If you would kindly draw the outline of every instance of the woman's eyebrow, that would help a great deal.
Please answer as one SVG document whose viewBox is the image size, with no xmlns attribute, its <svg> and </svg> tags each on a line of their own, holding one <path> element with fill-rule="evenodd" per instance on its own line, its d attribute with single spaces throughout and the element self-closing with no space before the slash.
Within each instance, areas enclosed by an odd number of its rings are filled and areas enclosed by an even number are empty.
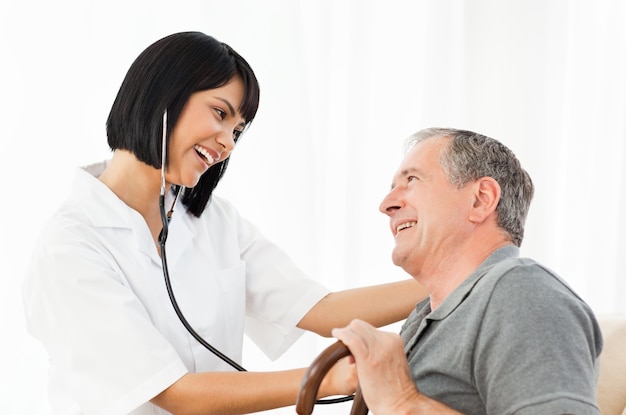
<svg viewBox="0 0 626 415">
<path fill-rule="evenodd" d="M 232 116 L 235 116 L 236 112 L 234 108 L 230 102 L 226 99 L 219 97 L 217 97 L 215 98 L 221 101 L 225 104 L 226 104 L 230 112 L 231 117 Z"/>
</svg>

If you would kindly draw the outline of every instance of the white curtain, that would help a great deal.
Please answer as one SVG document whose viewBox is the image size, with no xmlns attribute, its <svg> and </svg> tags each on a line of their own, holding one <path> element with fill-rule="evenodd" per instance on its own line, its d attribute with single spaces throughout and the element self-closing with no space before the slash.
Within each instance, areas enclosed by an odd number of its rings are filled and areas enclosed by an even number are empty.
<svg viewBox="0 0 626 415">
<path fill-rule="evenodd" d="M 217 189 L 287 251 L 309 273 L 335 290 L 408 277 L 389 260 L 393 242 L 384 215 L 377 210 L 402 155 L 401 143 L 412 131 L 431 126 L 471 129 L 501 140 L 516 153 L 535 181 L 536 194 L 527 223 L 522 252 L 557 271 L 599 314 L 626 312 L 626 266 L 623 262 L 626 201 L 626 26 L 626 3 L 620 0 L 492 0 L 338 1 L 274 0 L 97 2 L 39 1 L 0 3 L 0 117 L 3 133 L 0 167 L 5 183 L 0 212 L 3 223 L 0 258 L 3 263 L 0 319 L 5 337 L 0 350 L 0 391 L 0 412 L 15 414 L 45 414 L 46 357 L 40 345 L 24 333 L 20 285 L 35 236 L 64 196 L 74 167 L 109 157 L 104 131 L 105 118 L 126 70 L 138 53 L 154 40 L 176 31 L 200 30 L 230 44 L 252 64 L 262 85 L 262 100 L 258 116 L 233 155 L 229 171 Z M 306 365 L 329 341 L 307 336 L 277 362 L 268 362 L 249 344 L 245 363 L 253 370 Z M 338 408 L 316 407 L 316 413 L 348 413 L 343 404 Z"/>
</svg>

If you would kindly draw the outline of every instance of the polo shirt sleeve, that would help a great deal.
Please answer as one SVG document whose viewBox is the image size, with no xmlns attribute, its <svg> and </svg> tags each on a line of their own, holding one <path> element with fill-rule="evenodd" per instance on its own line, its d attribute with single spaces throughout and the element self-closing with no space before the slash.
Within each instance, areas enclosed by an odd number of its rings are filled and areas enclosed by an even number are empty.
<svg viewBox="0 0 626 415">
<path fill-rule="evenodd" d="M 236 217 L 241 258 L 246 263 L 246 335 L 271 359 L 277 359 L 305 332 L 296 326 L 310 309 L 330 292 L 326 287 L 308 277 L 302 270 L 298 268 L 283 250 L 264 236 L 254 225 L 237 214 Z M 223 207 L 228 208 L 229 204 L 222 200 Z"/>
<path fill-rule="evenodd" d="M 23 292 L 28 330 L 45 344 L 55 371 L 60 374 L 58 387 L 69 390 L 84 413 L 97 414 L 128 413 L 146 402 L 184 375 L 187 370 L 173 348 L 152 325 L 145 309 L 128 286 L 123 283 L 115 269 L 115 262 L 86 237 L 90 230 L 74 222 L 59 222 L 47 231 L 35 254 L 26 278 Z"/>
<path fill-rule="evenodd" d="M 575 413 L 580 415 L 600 413 L 595 403 L 595 387 L 597 360 L 601 347 L 601 339 L 598 326 L 589 307 L 568 288 L 559 278 L 535 263 L 515 266 L 501 277 L 495 286 L 485 311 L 475 349 L 474 368 L 478 388 L 489 414 L 552 414 Z"/>
</svg>

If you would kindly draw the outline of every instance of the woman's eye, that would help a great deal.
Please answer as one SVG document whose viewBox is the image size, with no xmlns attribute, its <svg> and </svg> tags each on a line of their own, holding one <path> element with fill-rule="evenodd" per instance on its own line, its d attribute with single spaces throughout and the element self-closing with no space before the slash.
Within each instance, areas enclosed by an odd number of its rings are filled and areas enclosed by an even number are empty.
<svg viewBox="0 0 626 415">
<path fill-rule="evenodd" d="M 225 119 L 227 113 L 219 108 L 215 108 L 215 110 L 218 115 L 222 120 Z"/>
<path fill-rule="evenodd" d="M 243 132 L 243 130 L 234 130 L 233 135 L 233 137 L 235 141 L 239 139 Z"/>
</svg>

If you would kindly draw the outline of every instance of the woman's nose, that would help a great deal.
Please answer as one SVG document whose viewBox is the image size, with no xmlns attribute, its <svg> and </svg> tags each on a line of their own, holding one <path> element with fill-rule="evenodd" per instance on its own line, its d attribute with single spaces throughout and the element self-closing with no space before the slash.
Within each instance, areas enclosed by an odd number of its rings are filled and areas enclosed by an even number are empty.
<svg viewBox="0 0 626 415">
<path fill-rule="evenodd" d="M 224 148 L 225 152 L 229 154 L 234 149 L 235 143 L 234 135 L 231 132 L 225 131 L 223 133 L 219 134 L 217 138 L 217 142 Z"/>
</svg>

